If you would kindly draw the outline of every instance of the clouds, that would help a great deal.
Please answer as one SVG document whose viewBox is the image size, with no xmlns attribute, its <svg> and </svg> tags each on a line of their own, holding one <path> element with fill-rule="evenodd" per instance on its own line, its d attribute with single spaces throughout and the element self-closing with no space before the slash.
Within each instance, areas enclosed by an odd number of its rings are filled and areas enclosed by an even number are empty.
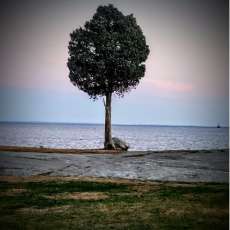
<svg viewBox="0 0 230 230">
<path fill-rule="evenodd" d="M 192 91 L 194 89 L 192 85 L 187 83 L 183 83 L 170 80 L 164 80 L 158 79 L 154 80 L 155 79 L 147 81 L 149 85 L 150 83 L 152 88 L 153 87 L 160 91 L 164 94 L 165 93 L 188 93 Z"/>
<path fill-rule="evenodd" d="M 127 1 L 115 0 L 111 2 L 125 14 L 133 13 L 142 29 L 150 48 L 150 55 L 146 63 L 146 73 L 139 86 L 123 99 L 115 100 L 116 110 L 113 115 L 113 121 L 119 123 L 123 121 L 132 123 L 187 124 L 197 124 L 214 125 L 218 122 L 228 124 L 228 1 L 222 0 L 159 0 Z M 108 3 L 108 1 L 91 0 L 85 1 L 52 1 L 6 1 L 2 4 L 0 17 L 1 21 L 2 41 L 0 45 L 1 71 L 0 88 L 15 91 L 9 100 L 17 104 L 18 99 L 16 91 L 25 99 L 29 94 L 32 100 L 22 103 L 24 111 L 31 110 L 28 115 L 24 116 L 25 120 L 39 120 L 38 111 L 33 105 L 33 91 L 37 99 L 39 94 L 45 103 L 41 106 L 40 110 L 48 110 L 45 116 L 40 117 L 42 121 L 56 121 L 48 105 L 50 102 L 55 112 L 71 109 L 71 113 L 80 115 L 75 117 L 62 112 L 63 116 L 59 118 L 64 122 L 82 122 L 85 115 L 89 122 L 103 121 L 103 108 L 100 103 L 96 103 L 93 111 L 87 95 L 82 97 L 82 93 L 69 82 L 67 65 L 69 33 L 75 28 L 84 25 L 84 22 L 92 17 L 98 5 Z M 61 105 L 56 101 L 53 92 L 60 93 L 61 97 L 68 97 L 69 99 Z M 15 121 L 20 113 L 17 106 L 10 109 L 10 115 Z M 137 111 L 138 116 L 132 116 L 138 106 L 145 112 Z M 69 101 L 75 101 L 79 105 L 74 109 Z M 102 110 L 101 121 L 95 113 Z M 80 111 L 76 109 L 83 105 L 84 110 Z M 88 110 L 92 116 L 86 115 Z M 163 119 L 160 115 L 165 111 Z M 0 120 L 4 119 L 0 112 Z M 126 111 L 121 117 L 121 111 Z M 20 115 L 22 120 L 24 115 Z"/>
</svg>

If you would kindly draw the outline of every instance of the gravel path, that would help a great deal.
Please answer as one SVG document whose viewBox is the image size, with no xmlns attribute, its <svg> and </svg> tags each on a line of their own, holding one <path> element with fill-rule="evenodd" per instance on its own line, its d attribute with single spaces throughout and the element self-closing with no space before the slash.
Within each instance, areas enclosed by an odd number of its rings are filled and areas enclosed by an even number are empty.
<svg viewBox="0 0 230 230">
<path fill-rule="evenodd" d="M 53 153 L 49 154 L 45 153 L 32 153 L 0 152 L 0 176 L 30 176 L 34 175 L 65 176 L 84 176 L 105 177 L 150 180 L 173 181 L 200 182 L 228 182 L 229 166 L 228 150 L 207 150 L 205 151 L 176 151 L 154 152 L 149 151 L 133 152 L 128 152 L 120 154 L 63 154 Z"/>
</svg>

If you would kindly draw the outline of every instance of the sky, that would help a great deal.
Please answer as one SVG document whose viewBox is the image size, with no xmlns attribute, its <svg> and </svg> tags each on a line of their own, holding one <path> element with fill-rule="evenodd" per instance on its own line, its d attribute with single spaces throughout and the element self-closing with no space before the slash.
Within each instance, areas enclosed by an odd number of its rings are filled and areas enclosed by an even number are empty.
<svg viewBox="0 0 230 230">
<path fill-rule="evenodd" d="M 85 22 L 91 18 L 99 5 L 107 5 L 111 3 L 125 15 L 133 13 L 145 36 L 150 49 L 150 54 L 146 62 L 146 73 L 137 87 L 122 98 L 114 96 L 112 100 L 112 124 L 140 124 L 214 126 L 218 123 L 223 126 L 228 126 L 229 100 L 229 63 L 228 30 L 229 26 L 228 1 L 222 0 L 117 0 L 110 1 L 94 0 L 50 0 L 30 1 L 25 0 L 15 1 L 9 0 L 1 3 L 0 10 L 1 35 L 0 52 L 0 102 L 1 106 L 0 115 L 0 121 L 39 122 L 94 123 L 104 123 L 104 108 L 102 99 L 95 101 L 91 100 L 88 95 L 72 85 L 68 77 L 68 70 L 67 66 L 69 34 L 76 28 L 83 26 Z"/>
</svg>

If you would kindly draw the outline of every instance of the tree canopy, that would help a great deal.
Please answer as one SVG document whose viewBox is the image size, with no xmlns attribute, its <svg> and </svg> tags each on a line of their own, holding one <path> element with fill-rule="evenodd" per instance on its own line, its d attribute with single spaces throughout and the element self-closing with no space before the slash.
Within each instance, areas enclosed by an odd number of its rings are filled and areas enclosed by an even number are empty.
<svg viewBox="0 0 230 230">
<path fill-rule="evenodd" d="M 116 8 L 111 4 L 107 6 L 99 6 L 91 20 L 86 22 L 83 28 L 75 29 L 70 35 L 71 39 L 68 46 L 69 52 L 68 66 L 69 70 L 69 77 L 72 83 L 78 87 L 81 90 L 89 94 L 90 97 L 95 98 L 99 96 L 105 96 L 109 94 L 115 93 L 120 96 L 123 96 L 125 92 L 129 91 L 136 86 L 144 75 L 145 71 L 145 65 L 144 63 L 147 58 L 149 53 L 149 49 L 142 31 L 136 20 L 132 14 L 125 16 Z"/>
</svg>

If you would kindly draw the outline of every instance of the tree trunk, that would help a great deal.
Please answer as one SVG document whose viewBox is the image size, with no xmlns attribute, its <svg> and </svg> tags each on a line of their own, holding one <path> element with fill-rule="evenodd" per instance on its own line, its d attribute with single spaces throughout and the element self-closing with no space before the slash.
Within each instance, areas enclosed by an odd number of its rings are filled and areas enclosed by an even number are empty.
<svg viewBox="0 0 230 230">
<path fill-rule="evenodd" d="M 113 143 L 112 141 L 111 124 L 111 107 L 112 93 L 110 93 L 106 95 L 105 112 L 105 134 L 104 132 L 105 136 L 104 147 L 106 149 L 113 149 L 115 148 Z"/>
</svg>

